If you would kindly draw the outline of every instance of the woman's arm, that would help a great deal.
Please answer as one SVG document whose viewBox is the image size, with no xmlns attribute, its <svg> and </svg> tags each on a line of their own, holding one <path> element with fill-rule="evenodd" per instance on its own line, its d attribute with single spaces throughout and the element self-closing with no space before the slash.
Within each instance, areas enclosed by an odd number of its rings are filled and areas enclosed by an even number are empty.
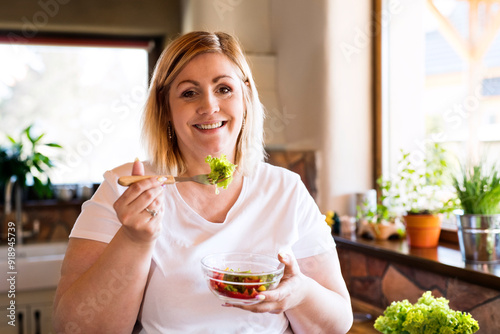
<svg viewBox="0 0 500 334">
<path fill-rule="evenodd" d="M 291 255 L 279 255 L 279 260 L 285 264 L 285 273 L 281 282 L 277 289 L 260 293 L 265 298 L 262 303 L 249 306 L 234 306 L 254 312 L 285 313 L 295 334 L 347 333 L 352 325 L 353 317 L 349 294 L 341 273 L 337 252 L 334 248 L 332 251 L 306 258 L 297 260 Z"/>
<path fill-rule="evenodd" d="M 131 332 L 137 317 L 143 296 L 150 268 L 153 248 L 160 231 L 163 214 L 163 206 L 162 187 L 156 179 L 148 179 L 136 183 L 129 187 L 114 204 L 114 208 L 122 225 L 109 244 L 90 240 L 74 238 L 70 239 L 61 272 L 61 278 L 57 288 L 54 306 L 54 326 L 57 333 L 122 333 Z M 143 175 L 144 171 L 141 162 L 135 162 L 132 175 Z M 145 207 L 158 211 L 158 215 L 153 217 L 145 211 Z"/>
<path fill-rule="evenodd" d="M 139 311 L 150 266 L 152 247 L 138 244 L 129 241 L 121 229 L 109 244 L 83 239 L 71 238 L 68 244 L 68 248 L 61 272 L 61 277 L 56 294 L 54 309 L 54 327 L 57 333 L 131 333 Z"/>
<path fill-rule="evenodd" d="M 330 334 L 339 333 L 347 333 L 352 326 L 353 316 L 349 293 L 345 284 L 340 268 L 337 252 L 334 251 L 303 259 L 297 260 L 301 272 L 304 280 L 305 296 L 301 303 L 285 312 L 289 320 L 294 333 L 326 333 Z M 291 257 L 292 262 L 296 260 Z"/>
</svg>

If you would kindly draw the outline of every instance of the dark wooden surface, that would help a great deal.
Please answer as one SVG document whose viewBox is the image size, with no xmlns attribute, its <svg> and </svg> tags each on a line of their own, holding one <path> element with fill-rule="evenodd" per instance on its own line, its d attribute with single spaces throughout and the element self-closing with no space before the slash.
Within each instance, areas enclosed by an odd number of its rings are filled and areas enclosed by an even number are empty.
<svg viewBox="0 0 500 334">
<path fill-rule="evenodd" d="M 364 321 L 359 320 L 355 320 L 352 327 L 351 328 L 348 333 L 351 334 L 373 334 L 377 333 L 381 333 L 373 328 L 374 321 L 372 320 L 362 320 Z"/>
<path fill-rule="evenodd" d="M 375 321 L 377 317 L 383 313 L 383 311 L 371 305 L 354 298 L 351 299 L 354 315 L 354 319 L 353 324 L 351 328 L 348 333 L 351 334 L 372 334 L 379 333 L 373 326 Z"/>
</svg>

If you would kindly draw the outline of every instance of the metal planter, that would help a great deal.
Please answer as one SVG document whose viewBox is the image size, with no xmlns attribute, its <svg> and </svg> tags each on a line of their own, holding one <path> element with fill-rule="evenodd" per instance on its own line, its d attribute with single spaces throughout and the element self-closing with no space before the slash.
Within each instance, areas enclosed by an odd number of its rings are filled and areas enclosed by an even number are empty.
<svg viewBox="0 0 500 334">
<path fill-rule="evenodd" d="M 458 237 L 463 260 L 468 263 L 500 263 L 500 214 L 490 215 L 479 215 L 457 215 Z"/>
</svg>

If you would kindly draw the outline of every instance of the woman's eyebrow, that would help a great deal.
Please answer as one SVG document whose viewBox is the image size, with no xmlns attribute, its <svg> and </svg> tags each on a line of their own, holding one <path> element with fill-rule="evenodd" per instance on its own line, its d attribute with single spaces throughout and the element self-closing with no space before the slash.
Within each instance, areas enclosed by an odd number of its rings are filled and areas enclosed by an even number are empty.
<svg viewBox="0 0 500 334">
<path fill-rule="evenodd" d="M 199 86 L 200 85 L 199 82 L 195 81 L 196 80 L 187 79 L 185 80 L 184 80 L 178 83 L 177 87 L 178 87 L 183 84 L 188 83 L 190 83 L 196 86 Z"/>
<path fill-rule="evenodd" d="M 220 75 L 216 77 L 212 80 L 214 84 L 215 83 L 218 82 L 220 79 L 227 78 L 234 80 L 232 76 L 228 75 Z"/>
<path fill-rule="evenodd" d="M 198 81 L 190 79 L 185 79 L 187 80 L 182 80 L 182 81 L 178 83 L 177 87 L 178 87 L 183 84 L 188 83 L 192 84 L 196 86 L 200 86 L 200 84 Z M 233 80 L 235 79 L 232 76 L 228 75 L 220 75 L 211 80 L 213 83 L 217 83 L 220 80 L 224 78 L 227 78 Z"/>
</svg>

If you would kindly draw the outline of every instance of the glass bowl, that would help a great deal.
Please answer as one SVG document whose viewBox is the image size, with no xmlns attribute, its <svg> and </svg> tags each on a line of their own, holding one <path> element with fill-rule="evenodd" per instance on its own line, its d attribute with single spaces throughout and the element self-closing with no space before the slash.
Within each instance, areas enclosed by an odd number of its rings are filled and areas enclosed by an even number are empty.
<svg viewBox="0 0 500 334">
<path fill-rule="evenodd" d="M 222 253 L 218 254 L 212 254 L 204 257 L 201 261 L 204 276 L 211 291 L 224 302 L 237 305 L 249 305 L 258 303 L 262 301 L 256 297 L 260 292 L 275 289 L 278 285 L 283 275 L 285 266 L 275 258 L 266 255 L 247 253 Z"/>
</svg>

